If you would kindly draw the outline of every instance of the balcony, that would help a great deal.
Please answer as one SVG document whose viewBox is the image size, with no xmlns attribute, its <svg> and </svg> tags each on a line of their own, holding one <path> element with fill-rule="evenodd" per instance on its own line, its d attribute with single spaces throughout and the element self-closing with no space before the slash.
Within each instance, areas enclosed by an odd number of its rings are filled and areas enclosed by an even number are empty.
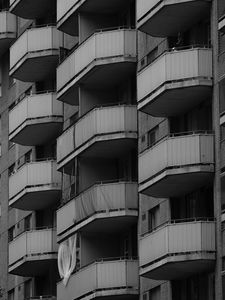
<svg viewBox="0 0 225 300">
<path fill-rule="evenodd" d="M 98 86 L 106 88 L 114 86 L 127 76 L 131 71 L 135 73 L 136 67 L 136 31 L 132 29 L 117 29 L 114 30 L 97 32 L 82 43 L 61 63 L 57 69 L 57 99 L 73 105 L 78 105 L 78 85 L 82 83 L 91 88 Z"/>
<path fill-rule="evenodd" d="M 0 56 L 6 52 L 10 46 L 11 43 L 16 39 L 17 31 L 16 17 L 7 11 L 0 11 Z"/>
<path fill-rule="evenodd" d="M 120 11 L 122 11 L 125 7 L 129 7 L 132 0 L 122 0 L 124 1 L 116 0 L 110 1 L 98 0 L 94 0 L 94 2 L 91 0 L 66 0 L 68 1 L 61 0 L 57 0 L 57 25 L 58 29 L 62 31 L 71 35 L 77 36 L 79 35 L 78 30 L 78 14 L 81 10 L 83 14 L 84 13 L 101 14 L 115 14 Z"/>
<path fill-rule="evenodd" d="M 154 231 L 142 237 L 139 244 L 140 266 L 140 276 L 158 280 L 170 280 L 188 277 L 194 274 L 212 270 L 213 269 L 215 258 L 215 222 L 211 221 L 192 221 L 194 222 L 180 223 L 169 223 L 160 227 Z"/>
<path fill-rule="evenodd" d="M 208 98 L 212 89 L 212 50 L 207 48 L 196 48 L 193 47 L 177 51 L 176 49 L 166 52 L 151 63 L 138 73 L 137 85 L 138 101 L 138 109 L 153 116 L 164 117 L 179 115 L 189 110 Z"/>
<path fill-rule="evenodd" d="M 90 299 L 101 297 L 105 297 L 107 299 L 111 297 L 121 297 L 124 299 L 130 299 L 134 297 L 138 300 L 138 260 L 115 260 L 113 261 L 102 261 L 94 263 L 83 268 L 79 271 L 72 275 L 66 287 L 65 287 L 61 281 L 57 286 L 57 300 L 66 300 L 83 299 L 87 299 L 86 296 Z"/>
<path fill-rule="evenodd" d="M 39 19 L 47 15 L 51 10 L 54 11 L 55 5 L 54 1 L 52 0 L 44 1 L 46 0 L 31 0 L 33 1 L 25 0 L 10 0 L 10 12 L 22 18 L 27 19 Z"/>
<path fill-rule="evenodd" d="M 62 103 L 56 100 L 56 93 L 43 93 L 41 94 L 36 94 L 28 95 L 13 108 L 9 113 L 9 139 L 17 144 L 30 146 L 44 144 L 58 136 L 62 129 L 63 119 L 63 107 Z"/>
<path fill-rule="evenodd" d="M 57 300 L 56 296 L 44 295 L 42 296 L 34 296 L 26 298 L 26 300 Z"/>
<path fill-rule="evenodd" d="M 14 174 L 9 177 L 9 205 L 12 207 L 24 210 L 41 210 L 53 205 L 56 204 L 60 197 L 61 191 L 61 175 L 56 169 L 56 162 L 52 160 L 42 161 L 32 162 L 26 163 L 17 170 Z"/>
<path fill-rule="evenodd" d="M 209 183 L 212 179 L 214 171 L 214 138 L 213 134 L 201 133 L 195 133 L 178 136 L 175 135 L 167 137 L 156 144 L 152 147 L 146 150 L 139 155 L 139 192 L 155 197 L 164 198 L 180 196 L 189 193 L 198 188 Z"/>
<path fill-rule="evenodd" d="M 93 109 L 82 117 L 71 127 L 62 134 L 57 140 L 57 156 L 58 170 L 60 170 L 64 167 L 69 167 L 75 157 L 79 155 L 87 157 L 117 157 L 131 148 L 136 146 L 137 138 L 137 110 L 135 105 L 118 105 L 116 106 L 102 107 Z"/>
<path fill-rule="evenodd" d="M 219 20 L 218 28 L 220 32 L 221 31 L 223 33 L 225 33 L 225 13 Z"/>
<path fill-rule="evenodd" d="M 51 266 L 55 265 L 57 261 L 57 251 L 56 234 L 56 230 L 52 229 L 43 229 L 37 230 L 27 231 L 23 233 L 16 237 L 13 241 L 9 243 L 9 273 L 16 275 L 23 276 L 39 276 L 47 272 Z"/>
<path fill-rule="evenodd" d="M 210 10 L 211 1 L 207 0 L 182 0 L 184 1 L 176 0 L 137 0 L 137 25 L 138 29 L 144 32 L 153 36 L 162 37 L 175 36 L 179 33 L 187 30 L 194 25 L 199 21 L 209 16 Z"/>
<path fill-rule="evenodd" d="M 64 239 L 76 231 L 82 229 L 82 232 L 98 232 L 102 233 L 107 232 L 107 233 L 112 232 L 119 231 L 127 226 L 129 226 L 137 221 L 138 199 L 138 195 L 137 184 L 132 182 L 116 182 L 112 183 L 102 183 L 94 185 L 61 207 L 57 212 L 57 231 L 58 239 Z"/>
<path fill-rule="evenodd" d="M 63 47 L 63 34 L 58 31 L 55 26 L 43 26 L 45 27 L 33 28 L 27 29 L 15 42 L 10 49 L 10 70 L 9 75 L 19 80 L 27 82 L 31 82 L 42 81 L 48 77 L 53 76 L 58 62 L 59 56 L 59 47 Z"/>
</svg>

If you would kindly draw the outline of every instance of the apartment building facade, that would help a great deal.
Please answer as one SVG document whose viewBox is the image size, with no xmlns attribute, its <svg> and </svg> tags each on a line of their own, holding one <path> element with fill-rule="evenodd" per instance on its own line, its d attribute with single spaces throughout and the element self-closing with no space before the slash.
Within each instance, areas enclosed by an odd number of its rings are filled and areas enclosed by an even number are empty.
<svg viewBox="0 0 225 300">
<path fill-rule="evenodd" d="M 64 300 L 88 299 L 195 300 L 225 299 L 224 260 L 224 247 L 223 243 L 225 215 L 224 210 L 224 141 L 225 73 L 224 69 L 225 35 L 225 0 L 112 0 L 38 0 L 2 0 L 0 15 L 0 54 L 1 76 L 0 134 L 1 138 L 0 177 L 1 190 L 0 209 L 0 299 L 19 300 L 31 299 Z"/>
</svg>

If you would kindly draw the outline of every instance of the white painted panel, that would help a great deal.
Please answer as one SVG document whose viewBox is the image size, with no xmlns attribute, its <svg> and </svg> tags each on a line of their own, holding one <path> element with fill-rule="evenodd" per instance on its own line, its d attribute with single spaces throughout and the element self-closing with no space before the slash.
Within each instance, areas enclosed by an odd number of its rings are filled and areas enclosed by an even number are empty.
<svg viewBox="0 0 225 300">
<path fill-rule="evenodd" d="M 114 288 L 112 287 L 126 286 L 126 261 L 114 261 L 110 262 L 101 262 L 97 264 L 97 279 L 98 277 L 97 284 L 97 288 L 99 289 Z"/>
<path fill-rule="evenodd" d="M 11 133 L 26 120 L 27 116 L 27 111 L 28 107 L 27 105 L 27 101 L 25 98 L 24 101 L 22 101 L 12 109 L 9 113 L 9 133 Z"/>
<path fill-rule="evenodd" d="M 27 165 L 24 165 L 15 173 L 9 177 L 9 198 L 11 198 L 24 189 L 24 188 L 27 184 Z"/>
<path fill-rule="evenodd" d="M 16 41 L 11 47 L 10 50 L 10 69 L 27 53 L 28 47 L 28 31 L 25 31 Z"/>
<path fill-rule="evenodd" d="M 75 208 L 75 202 L 76 201 L 72 200 L 62 207 L 57 211 L 57 234 L 60 234 L 68 228 L 74 224 L 75 218 L 75 213 L 76 215 Z"/>
<path fill-rule="evenodd" d="M 137 20 L 143 17 L 146 13 L 147 12 L 153 8 L 154 6 L 158 4 L 159 0 L 138 0 L 137 3 Z"/>
</svg>

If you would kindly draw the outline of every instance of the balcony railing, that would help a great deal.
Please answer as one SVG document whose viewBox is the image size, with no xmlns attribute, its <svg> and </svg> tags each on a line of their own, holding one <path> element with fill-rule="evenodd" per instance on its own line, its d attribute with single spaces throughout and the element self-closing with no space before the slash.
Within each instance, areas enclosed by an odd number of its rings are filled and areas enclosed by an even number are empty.
<svg viewBox="0 0 225 300">
<path fill-rule="evenodd" d="M 73 16 L 74 11 L 77 5 L 78 4 L 82 1 L 78 0 L 69 0 L 65 1 L 61 0 L 57 0 L 57 27 L 61 30 L 69 34 L 74 35 L 77 31 L 76 24 L 73 22 L 75 18 Z M 65 24 L 69 22 L 70 23 L 69 25 Z"/>
<path fill-rule="evenodd" d="M 43 0 L 34 0 L 30 1 L 24 0 L 11 0 L 9 1 L 10 5 L 10 11 L 14 14 L 22 18 L 29 19 L 38 19 L 45 16 L 47 12 L 51 9 L 53 12 L 55 7 L 54 1 L 50 0 L 47 1 Z"/>
<path fill-rule="evenodd" d="M 140 275 L 154 279 L 164 279 L 166 280 L 178 278 L 182 276 L 197 272 L 203 269 L 206 270 L 213 266 L 213 262 L 215 259 L 215 221 L 191 221 L 193 222 L 174 223 L 172 222 L 164 225 L 158 228 L 154 231 L 141 238 L 139 246 L 140 264 Z M 172 272 L 173 264 L 177 272 Z"/>
<path fill-rule="evenodd" d="M 62 62 L 57 69 L 57 98 L 59 99 L 79 82 L 84 79 L 85 75 L 96 67 L 102 67 L 104 68 L 112 64 L 112 65 L 119 62 L 136 62 L 136 31 L 132 29 L 125 29 L 117 28 L 113 30 L 101 31 L 95 33 L 76 48 L 73 53 Z M 71 101 L 71 99 L 62 100 L 66 102 Z M 119 70 L 118 75 L 119 77 Z"/>
<path fill-rule="evenodd" d="M 152 147 L 146 150 L 139 155 L 139 192 L 149 193 L 152 195 L 166 197 L 174 196 L 178 193 L 187 192 L 190 188 L 194 188 L 206 180 L 207 175 L 213 174 L 214 170 L 214 135 L 207 133 L 190 132 L 186 134 L 181 133 L 180 136 L 172 135 L 163 139 Z M 174 187 L 175 183 L 177 186 L 175 190 Z M 181 181 L 178 185 L 179 178 Z"/>
<path fill-rule="evenodd" d="M 197 105 L 207 97 L 212 85 L 212 49 L 195 46 L 189 46 L 184 48 L 174 48 L 166 52 L 162 55 L 158 57 L 138 73 L 137 89 L 138 95 L 138 108 L 143 111 L 156 116 L 167 116 L 176 115 L 188 110 Z"/>
<path fill-rule="evenodd" d="M 180 2 L 180 0 L 172 1 L 172 2 L 167 0 L 163 1 L 159 0 L 137 0 L 137 21 L 138 29 L 143 31 L 153 36 L 165 37 L 170 36 L 176 36 L 179 32 L 183 32 L 187 30 L 198 21 L 205 18 L 209 14 L 210 8 L 210 1 L 206 0 L 188 0 Z"/>
<path fill-rule="evenodd" d="M 6 9 L 6 11 L 0 11 L 0 55 L 4 53 L 9 47 L 12 42 L 16 37 L 17 31 L 16 26 L 17 26 L 16 22 L 16 18 L 13 14 L 9 13 Z"/>
<path fill-rule="evenodd" d="M 60 195 L 61 185 L 61 175 L 56 169 L 56 161 L 50 160 L 43 161 L 31 162 L 25 164 L 20 168 L 11 176 L 9 178 L 9 205 L 22 209 L 28 210 L 32 210 L 38 207 L 44 207 L 51 203 L 58 200 Z"/>
<path fill-rule="evenodd" d="M 75 157 L 77 155 L 93 144 L 93 142 L 97 142 L 99 137 L 101 137 L 101 141 L 111 139 L 112 134 L 117 135 L 123 133 L 123 138 L 127 138 L 124 134 L 128 134 L 128 138 L 136 138 L 137 126 L 137 113 L 136 106 L 132 105 L 120 105 L 114 106 L 96 108 L 92 110 L 85 115 L 81 118 L 71 127 L 67 130 L 58 138 L 57 143 L 57 162 L 59 163 L 66 158 L 77 149 L 77 153 L 74 153 Z M 108 138 L 107 135 L 110 135 Z"/>
<path fill-rule="evenodd" d="M 11 242 L 9 244 L 9 271 L 13 274 L 31 274 L 36 272 L 38 270 L 32 270 L 32 265 L 35 261 L 41 264 L 43 259 L 43 263 L 47 259 L 56 259 L 57 250 L 56 235 L 56 229 L 44 229 L 42 230 L 34 230 L 25 232 L 18 236 Z"/>
<path fill-rule="evenodd" d="M 33 94 L 27 96 L 14 107 L 9 113 L 9 139 L 19 144 L 26 145 L 38 145 L 43 144 L 57 135 L 62 127 L 63 117 L 63 108 L 62 103 L 56 100 L 56 93 L 49 93 L 45 92 L 47 93 Z"/>
<path fill-rule="evenodd" d="M 225 11 L 224 13 L 219 20 L 218 28 L 221 32 L 225 33 Z"/>
<path fill-rule="evenodd" d="M 45 26 L 27 29 L 17 40 L 10 49 L 10 75 L 20 80 L 29 82 L 36 81 L 41 81 L 52 72 L 55 68 L 58 62 L 59 52 L 59 48 L 63 46 L 63 33 L 57 31 L 56 26 L 49 26 Z"/>
<path fill-rule="evenodd" d="M 60 235 L 67 230 L 77 225 L 81 222 L 100 213 L 107 213 L 107 216 L 101 216 L 104 217 L 110 217 L 110 212 L 114 212 L 114 217 L 116 212 L 126 211 L 129 216 L 129 210 L 137 210 L 138 206 L 137 195 L 137 184 L 132 182 L 116 182 L 114 183 L 107 183 L 97 184 L 91 187 L 87 190 L 83 192 L 60 208 L 57 212 L 57 234 Z"/>
<path fill-rule="evenodd" d="M 79 298 L 80 299 L 84 297 L 89 294 L 96 294 L 92 296 L 97 298 L 100 296 L 104 297 L 111 296 L 123 295 L 125 296 L 130 294 L 137 295 L 138 293 L 138 260 L 115 260 L 113 261 L 102 261 L 94 263 L 85 267 L 72 275 L 66 287 L 65 287 L 61 281 L 57 286 L 57 299 L 60 300 L 65 300 L 63 299 L 71 300 Z"/>
</svg>

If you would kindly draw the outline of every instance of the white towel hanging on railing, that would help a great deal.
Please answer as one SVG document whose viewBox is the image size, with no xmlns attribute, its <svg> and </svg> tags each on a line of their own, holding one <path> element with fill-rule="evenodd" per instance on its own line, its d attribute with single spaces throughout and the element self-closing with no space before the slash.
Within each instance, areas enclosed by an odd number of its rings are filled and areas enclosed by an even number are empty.
<svg viewBox="0 0 225 300">
<path fill-rule="evenodd" d="M 76 250 L 77 234 L 75 234 L 75 235 L 69 238 L 65 241 L 60 244 L 58 252 L 58 268 L 60 276 L 63 280 L 63 284 L 66 286 L 71 275 L 76 265 Z"/>
</svg>

